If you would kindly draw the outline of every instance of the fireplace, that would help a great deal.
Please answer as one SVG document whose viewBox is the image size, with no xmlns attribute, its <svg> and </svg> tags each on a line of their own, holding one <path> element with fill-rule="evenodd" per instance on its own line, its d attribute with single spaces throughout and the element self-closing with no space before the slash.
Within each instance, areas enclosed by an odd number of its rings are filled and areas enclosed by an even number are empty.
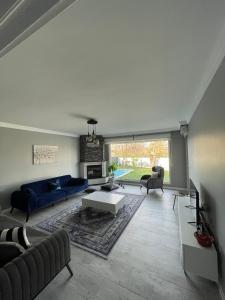
<svg viewBox="0 0 225 300">
<path fill-rule="evenodd" d="M 91 165 L 87 166 L 87 179 L 92 179 L 101 178 L 102 176 L 102 166 L 101 164 L 99 165 Z"/>
<path fill-rule="evenodd" d="M 81 162 L 80 165 L 80 176 L 83 178 L 89 179 L 88 180 L 89 185 L 96 184 L 102 184 L 108 182 L 108 178 L 106 175 L 106 162 L 104 161 L 102 162 Z"/>
</svg>

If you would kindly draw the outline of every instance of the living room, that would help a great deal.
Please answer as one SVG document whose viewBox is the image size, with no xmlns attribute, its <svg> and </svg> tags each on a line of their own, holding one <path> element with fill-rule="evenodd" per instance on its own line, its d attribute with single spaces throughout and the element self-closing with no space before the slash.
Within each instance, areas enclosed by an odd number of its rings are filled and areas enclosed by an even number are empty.
<svg viewBox="0 0 225 300">
<path fill-rule="evenodd" d="M 0 1 L 0 156 L 1 173 L 0 196 L 0 300 L 47 299 L 156 299 L 186 300 L 191 299 L 225 299 L 225 238 L 223 222 L 225 207 L 224 197 L 225 161 L 224 83 L 225 73 L 225 5 L 223 0 L 178 1 L 88 0 L 39 1 L 31 0 Z"/>
</svg>

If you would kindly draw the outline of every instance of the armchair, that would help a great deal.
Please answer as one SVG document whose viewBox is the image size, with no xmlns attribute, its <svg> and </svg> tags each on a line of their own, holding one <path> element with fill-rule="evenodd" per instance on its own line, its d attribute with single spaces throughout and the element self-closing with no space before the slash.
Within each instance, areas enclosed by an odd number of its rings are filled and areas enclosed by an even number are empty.
<svg viewBox="0 0 225 300">
<path fill-rule="evenodd" d="M 140 184 L 140 188 L 142 188 L 144 186 L 147 190 L 147 195 L 149 191 L 149 189 L 155 189 L 160 188 L 164 193 L 163 188 L 164 172 L 164 168 L 159 166 L 154 166 L 152 169 L 153 172 L 158 172 L 158 177 L 151 177 L 151 175 L 144 175 L 141 177 Z"/>
<path fill-rule="evenodd" d="M 0 300 L 30 300 L 35 298 L 55 277 L 65 266 L 72 277 L 73 273 L 69 264 L 71 256 L 70 247 L 70 241 L 67 232 L 62 229 L 56 230 L 53 234 L 48 234 L 31 227 L 27 226 L 27 235 L 32 246 L 23 253 L 21 254 L 14 251 L 9 254 L 9 247 L 4 249 L 9 242 L 0 242 Z M 12 218 L 5 215 L 0 215 L 0 229 L 11 228 L 18 226 L 22 226 L 22 224 Z"/>
</svg>

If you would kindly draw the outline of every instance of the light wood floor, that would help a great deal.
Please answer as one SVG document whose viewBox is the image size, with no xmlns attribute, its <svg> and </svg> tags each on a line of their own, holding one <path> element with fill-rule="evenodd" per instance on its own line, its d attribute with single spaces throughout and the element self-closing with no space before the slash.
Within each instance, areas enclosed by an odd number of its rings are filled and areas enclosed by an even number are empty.
<svg viewBox="0 0 225 300">
<path fill-rule="evenodd" d="M 141 206 L 118 240 L 109 256 L 108 261 L 71 245 L 72 256 L 71 265 L 75 275 L 71 278 L 65 268 L 36 299 L 41 300 L 56 300 L 60 299 L 69 300 L 82 300 L 86 299 L 91 300 L 122 300 L 126 299 L 133 300 L 142 300 L 146 299 L 153 300 L 198 300 L 202 299 L 209 300 L 216 300 L 220 299 L 216 285 L 209 281 L 194 276 L 190 274 L 185 276 L 180 262 L 179 249 L 179 240 L 177 212 L 172 210 L 173 199 L 171 191 L 167 190 L 163 193 L 160 191 L 152 191 L 145 198 Z M 53 207 L 42 210 L 32 215 L 28 225 L 34 225 L 64 208 L 81 199 L 81 194 L 69 200 L 57 204 Z M 139 194 L 141 193 L 138 187 L 126 186 L 123 191 L 127 193 Z M 24 221 L 24 216 L 20 211 L 15 211 L 13 216 L 18 219 Z M 143 195 L 147 192 L 143 189 Z"/>
</svg>

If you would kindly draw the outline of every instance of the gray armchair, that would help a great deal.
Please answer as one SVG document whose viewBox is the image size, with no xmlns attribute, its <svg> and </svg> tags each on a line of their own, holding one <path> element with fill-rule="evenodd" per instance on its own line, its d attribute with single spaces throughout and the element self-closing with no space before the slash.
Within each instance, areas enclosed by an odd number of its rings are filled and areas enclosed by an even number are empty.
<svg viewBox="0 0 225 300">
<path fill-rule="evenodd" d="M 35 298 L 48 284 L 65 266 L 68 270 L 71 276 L 73 275 L 72 271 L 69 265 L 70 259 L 70 243 L 68 233 L 62 229 L 57 230 L 52 234 L 48 234 L 31 227 L 27 227 L 27 236 L 32 245 L 33 246 L 4 265 L 0 267 L 0 300 L 30 300 Z M 0 215 L 0 229 L 11 228 L 17 226 L 21 226 L 21 224 L 15 220 L 4 215 Z M 0 243 L 0 266 L 3 255 L 1 255 L 5 250 L 3 247 L 5 243 Z"/>
<path fill-rule="evenodd" d="M 140 184 L 140 188 L 142 188 L 144 186 L 147 190 L 147 195 L 149 191 L 149 189 L 155 189 L 160 188 L 164 193 L 163 188 L 164 172 L 164 168 L 163 168 L 159 166 L 154 166 L 152 169 L 153 172 L 158 172 L 158 177 L 154 178 L 150 176 L 152 175 L 144 175 L 141 177 Z"/>
</svg>

